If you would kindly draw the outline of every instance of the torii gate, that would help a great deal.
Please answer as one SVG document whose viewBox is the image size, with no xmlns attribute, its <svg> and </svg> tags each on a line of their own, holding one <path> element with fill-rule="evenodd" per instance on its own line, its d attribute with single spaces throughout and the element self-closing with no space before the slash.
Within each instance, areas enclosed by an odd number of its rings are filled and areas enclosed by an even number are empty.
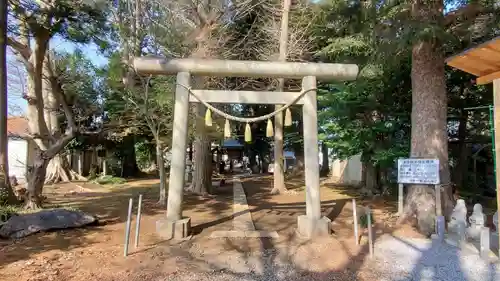
<svg viewBox="0 0 500 281">
<path fill-rule="evenodd" d="M 500 162 L 500 153 L 497 151 L 500 147 L 500 37 L 498 37 L 446 59 L 446 63 L 450 66 L 471 74 L 477 76 L 476 84 L 481 85 L 488 84 L 493 82 L 493 99 L 494 139 L 494 161 L 496 170 L 495 175 L 497 195 L 497 211 L 500 207 L 500 174 L 498 170 L 498 165 Z M 499 247 L 500 245 L 500 235 L 499 238 Z"/>
<path fill-rule="evenodd" d="M 185 181 L 184 174 L 186 166 L 185 155 L 187 147 L 189 102 L 197 102 L 201 100 L 207 103 L 260 104 L 288 104 L 292 102 L 303 105 L 303 124 L 305 167 L 306 199 L 306 215 L 298 217 L 298 232 L 302 235 L 309 238 L 318 235 L 330 234 L 330 222 L 328 218 L 321 216 L 319 186 L 318 139 L 316 87 L 316 80 L 334 80 L 338 81 L 355 80 L 358 73 L 358 66 L 353 64 L 300 63 L 296 62 L 240 61 L 196 59 L 167 59 L 156 57 L 142 57 L 134 59 L 134 67 L 137 73 L 153 75 L 177 75 L 175 96 L 174 115 L 174 123 L 172 137 L 172 161 L 170 171 L 166 219 L 157 222 L 157 232 L 169 238 L 182 239 L 190 234 L 190 218 L 182 217 L 182 206 Z M 276 92 L 209 90 L 201 89 L 191 90 L 191 75 L 226 77 L 248 77 L 302 79 L 302 92 Z"/>
</svg>

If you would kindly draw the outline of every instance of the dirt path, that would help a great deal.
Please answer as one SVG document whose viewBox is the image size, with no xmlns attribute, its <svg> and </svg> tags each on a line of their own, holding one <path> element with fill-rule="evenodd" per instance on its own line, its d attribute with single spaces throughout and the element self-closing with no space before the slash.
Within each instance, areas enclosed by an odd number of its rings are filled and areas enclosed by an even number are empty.
<svg viewBox="0 0 500 281">
<path fill-rule="evenodd" d="M 155 235 L 155 221 L 165 216 L 165 209 L 157 204 L 158 180 L 141 180 L 129 182 L 126 186 L 111 188 L 82 184 L 77 187 L 71 184 L 48 187 L 46 194 L 51 205 L 73 206 L 98 216 L 102 225 L 87 228 L 39 234 L 15 241 L 0 241 L 0 280 L 8 281 L 21 280 L 73 280 L 77 281 L 100 280 L 172 280 L 189 271 L 204 274 L 223 271 L 231 276 L 241 274 L 252 274 L 265 277 L 278 268 L 286 269 L 292 266 L 301 272 L 311 272 L 327 278 L 327 273 L 352 275 L 362 281 L 367 248 L 363 240 L 361 246 L 356 246 L 352 236 L 351 197 L 356 195 L 349 189 L 341 189 L 326 185 L 321 189 L 322 211 L 333 220 L 333 233 L 331 237 L 308 243 L 297 238 L 294 229 L 298 215 L 305 213 L 304 192 L 300 190 L 301 182 L 287 182 L 289 187 L 296 187 L 297 193 L 271 196 L 271 177 L 256 177 L 242 180 L 252 218 L 257 230 L 275 230 L 280 234 L 278 239 L 259 238 L 251 239 L 212 239 L 209 234 L 217 230 L 230 230 L 233 226 L 233 187 L 231 183 L 217 189 L 216 196 L 206 198 L 192 195 L 185 196 L 184 215 L 191 217 L 194 235 L 190 240 L 182 242 L 163 241 Z M 143 193 L 144 199 L 140 246 L 136 251 L 131 244 L 131 256 L 123 258 L 124 228 L 129 197 L 136 198 Z M 394 207 L 377 201 L 371 204 L 374 209 L 378 235 L 396 232 L 392 225 L 395 219 L 386 213 L 394 212 Z M 405 236 L 414 235 L 410 228 L 396 231 Z M 369 204 L 360 199 L 358 204 Z"/>
</svg>

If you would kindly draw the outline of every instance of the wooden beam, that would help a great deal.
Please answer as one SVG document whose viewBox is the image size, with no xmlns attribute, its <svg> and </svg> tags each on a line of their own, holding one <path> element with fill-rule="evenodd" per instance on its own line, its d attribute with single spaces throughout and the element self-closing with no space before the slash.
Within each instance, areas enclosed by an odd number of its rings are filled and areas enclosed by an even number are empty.
<svg viewBox="0 0 500 281">
<path fill-rule="evenodd" d="M 235 91 L 213 90 L 193 90 L 196 96 L 197 96 L 204 101 L 210 103 L 242 104 L 286 104 L 297 98 L 300 94 L 300 92 L 280 92 L 258 91 Z M 190 95 L 189 100 L 191 102 L 200 102 L 192 95 Z M 303 104 L 303 100 L 301 97 L 296 104 Z"/>
<path fill-rule="evenodd" d="M 500 79 L 500 71 L 498 71 L 487 75 L 481 76 L 476 79 L 476 84 L 480 85 L 487 84 L 495 80 Z"/>
<path fill-rule="evenodd" d="M 139 57 L 134 59 L 134 67 L 137 73 L 142 74 L 173 75 L 179 72 L 189 72 L 193 75 L 227 77 L 261 77 L 278 78 L 301 79 L 306 76 L 315 76 L 321 80 L 334 80 L 341 81 L 356 80 L 358 73 L 358 66 L 354 64 L 309 63 L 290 62 L 250 61 L 220 60 L 215 60 L 188 58 L 184 59 L 167 59 L 159 57 Z"/>
<path fill-rule="evenodd" d="M 493 45 L 500 41 L 500 36 L 499 36 L 487 41 L 473 47 L 467 49 L 457 54 L 447 58 L 445 61 L 447 63 L 452 60 L 456 59 L 456 58 L 467 54 L 471 51 L 481 48 L 488 47 L 488 45 Z"/>
<path fill-rule="evenodd" d="M 472 74 L 476 76 L 480 76 L 482 75 L 482 71 L 477 69 L 476 68 L 465 65 L 462 63 L 455 60 L 451 61 L 448 61 L 447 64 L 452 67 L 456 68 L 468 73 Z"/>
<path fill-rule="evenodd" d="M 500 147 L 500 79 L 496 78 L 498 79 L 493 80 L 493 95 L 494 105 L 493 112 L 494 124 L 494 128 L 495 160 L 494 158 L 496 171 L 495 172 L 496 183 L 497 199 L 497 211 L 500 206 L 500 172 L 498 169 L 500 162 L 500 153 L 497 152 Z M 500 235 L 499 237 L 499 244 L 500 242 Z"/>
</svg>

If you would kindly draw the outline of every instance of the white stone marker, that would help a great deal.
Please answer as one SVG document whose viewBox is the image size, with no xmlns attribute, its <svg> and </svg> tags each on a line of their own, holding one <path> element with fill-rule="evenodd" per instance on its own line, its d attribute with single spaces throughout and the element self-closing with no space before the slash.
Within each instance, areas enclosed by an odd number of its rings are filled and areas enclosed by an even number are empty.
<svg viewBox="0 0 500 281">
<path fill-rule="evenodd" d="M 484 259 L 489 259 L 490 249 L 490 231 L 488 227 L 482 227 L 480 233 L 480 256 Z"/>
<path fill-rule="evenodd" d="M 465 237 L 465 232 L 467 224 L 466 219 L 467 211 L 465 203 L 463 199 L 458 199 L 455 207 L 454 207 L 450 222 L 448 224 L 448 229 L 450 233 L 455 234 L 458 241 L 457 242 L 463 241 Z"/>
<path fill-rule="evenodd" d="M 482 228 L 484 227 L 485 220 L 485 216 L 481 204 L 475 204 L 473 208 L 473 212 L 469 218 L 469 221 L 470 225 L 467 229 L 467 236 L 472 239 L 477 240 L 479 240 L 481 235 Z"/>
</svg>

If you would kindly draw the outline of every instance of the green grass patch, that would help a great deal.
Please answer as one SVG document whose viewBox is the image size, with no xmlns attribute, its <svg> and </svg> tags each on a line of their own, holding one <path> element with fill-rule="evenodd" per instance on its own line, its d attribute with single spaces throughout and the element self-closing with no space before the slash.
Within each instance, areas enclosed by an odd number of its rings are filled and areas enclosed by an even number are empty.
<svg viewBox="0 0 500 281">
<path fill-rule="evenodd" d="M 95 179 L 92 182 L 102 185 L 118 185 L 125 184 L 126 182 L 126 180 L 124 178 L 116 177 L 109 175 L 105 175 L 107 176 L 102 176 Z"/>
</svg>

